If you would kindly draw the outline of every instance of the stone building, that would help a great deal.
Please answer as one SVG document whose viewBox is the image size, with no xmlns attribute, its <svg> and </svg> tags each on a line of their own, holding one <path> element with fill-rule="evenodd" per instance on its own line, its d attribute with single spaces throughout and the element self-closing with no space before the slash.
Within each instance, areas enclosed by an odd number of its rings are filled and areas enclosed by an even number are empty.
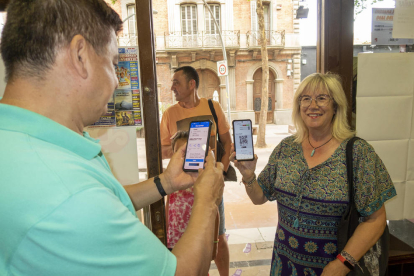
<svg viewBox="0 0 414 276">
<path fill-rule="evenodd" d="M 157 75 L 159 100 L 163 109 L 176 102 L 170 88 L 173 70 L 181 66 L 190 65 L 197 69 L 200 75 L 199 96 L 218 99 L 224 110 L 230 108 L 232 119 L 250 118 L 254 123 L 258 123 L 260 108 L 262 79 L 260 37 L 256 11 L 256 0 L 226 0 L 206 1 L 221 29 L 226 50 L 228 63 L 230 107 L 227 106 L 225 77 L 218 77 L 216 62 L 223 59 L 220 37 L 211 15 L 202 0 L 153 0 L 153 15 L 156 44 Z M 299 19 L 295 19 L 299 0 L 270 0 L 263 2 L 265 6 L 265 24 L 269 62 L 269 70 L 268 123 L 287 124 L 291 123 L 291 115 L 293 94 L 300 81 L 300 58 L 301 50 L 299 42 Z M 135 14 L 135 0 L 119 0 L 114 6 L 123 19 L 130 17 L 125 23 L 123 32 L 119 37 L 119 46 L 136 45 Z"/>
</svg>

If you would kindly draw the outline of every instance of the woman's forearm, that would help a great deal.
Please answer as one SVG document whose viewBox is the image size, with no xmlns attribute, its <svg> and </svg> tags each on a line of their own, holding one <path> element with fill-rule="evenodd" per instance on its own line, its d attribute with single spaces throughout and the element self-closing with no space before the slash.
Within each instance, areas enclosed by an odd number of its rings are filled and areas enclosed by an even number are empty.
<svg viewBox="0 0 414 276">
<path fill-rule="evenodd" d="M 348 253 L 356 260 L 359 261 L 362 257 L 379 239 L 383 233 L 386 225 L 386 215 L 385 208 L 383 205 L 380 209 L 368 217 L 367 217 L 365 221 L 359 224 L 351 238 L 349 240 L 344 249 Z"/>
<path fill-rule="evenodd" d="M 246 193 L 247 193 L 252 202 L 256 205 L 260 205 L 265 203 L 266 201 L 267 203 L 267 199 L 264 194 L 256 179 L 251 185 L 245 184 Z"/>
</svg>

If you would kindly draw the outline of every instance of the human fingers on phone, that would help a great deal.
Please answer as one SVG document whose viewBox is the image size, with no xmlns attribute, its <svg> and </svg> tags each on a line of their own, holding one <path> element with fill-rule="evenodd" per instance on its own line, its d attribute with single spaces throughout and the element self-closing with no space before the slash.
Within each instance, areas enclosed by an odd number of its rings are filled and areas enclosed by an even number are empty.
<svg viewBox="0 0 414 276">
<path fill-rule="evenodd" d="M 215 165 L 215 158 L 214 154 L 212 150 L 209 150 L 209 152 L 206 158 L 205 169 L 212 167 L 216 166 Z"/>
</svg>

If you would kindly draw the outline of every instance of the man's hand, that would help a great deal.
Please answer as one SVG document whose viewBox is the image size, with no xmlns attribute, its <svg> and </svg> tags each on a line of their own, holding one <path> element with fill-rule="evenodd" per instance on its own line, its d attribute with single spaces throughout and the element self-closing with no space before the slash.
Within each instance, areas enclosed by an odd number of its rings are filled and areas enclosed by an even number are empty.
<svg viewBox="0 0 414 276">
<path fill-rule="evenodd" d="M 199 169 L 199 176 L 194 186 L 195 200 L 204 200 L 208 203 L 213 202 L 218 206 L 221 202 L 223 193 L 224 186 L 223 169 L 223 164 L 219 162 L 215 164 L 215 159 L 214 155 L 212 151 L 210 151 L 206 159 L 205 169 Z"/>
<path fill-rule="evenodd" d="M 161 183 L 165 183 L 167 184 L 163 187 L 168 195 L 178 190 L 182 190 L 192 186 L 197 178 L 198 173 L 187 173 L 183 171 L 184 158 L 185 154 L 186 144 L 182 145 L 172 157 L 164 173 L 159 177 L 162 178 Z"/>
<path fill-rule="evenodd" d="M 251 180 L 255 171 L 258 158 L 256 154 L 255 153 L 254 160 L 252 161 L 238 161 L 235 159 L 236 155 L 236 153 L 234 150 L 234 145 L 232 142 L 231 149 L 231 154 L 229 159 L 234 163 L 235 167 L 239 170 L 242 175 L 244 180 L 247 181 Z"/>
<path fill-rule="evenodd" d="M 332 261 L 328 263 L 328 264 L 324 269 L 321 275 L 322 276 L 343 276 L 347 275 L 350 271 L 340 260 L 336 259 Z M 356 269 L 360 269 L 357 267 L 353 268 Z"/>
</svg>

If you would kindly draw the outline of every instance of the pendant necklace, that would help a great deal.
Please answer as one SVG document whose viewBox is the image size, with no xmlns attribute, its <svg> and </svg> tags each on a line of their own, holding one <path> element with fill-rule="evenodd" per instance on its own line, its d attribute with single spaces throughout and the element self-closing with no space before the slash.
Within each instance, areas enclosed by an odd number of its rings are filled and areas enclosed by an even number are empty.
<svg viewBox="0 0 414 276">
<path fill-rule="evenodd" d="M 311 156 L 312 158 L 315 153 L 315 150 L 327 144 L 333 137 L 333 136 L 326 142 L 323 144 L 317 147 L 313 147 L 310 141 L 309 134 L 308 137 L 308 141 L 310 145 L 313 149 L 311 153 Z"/>
</svg>

